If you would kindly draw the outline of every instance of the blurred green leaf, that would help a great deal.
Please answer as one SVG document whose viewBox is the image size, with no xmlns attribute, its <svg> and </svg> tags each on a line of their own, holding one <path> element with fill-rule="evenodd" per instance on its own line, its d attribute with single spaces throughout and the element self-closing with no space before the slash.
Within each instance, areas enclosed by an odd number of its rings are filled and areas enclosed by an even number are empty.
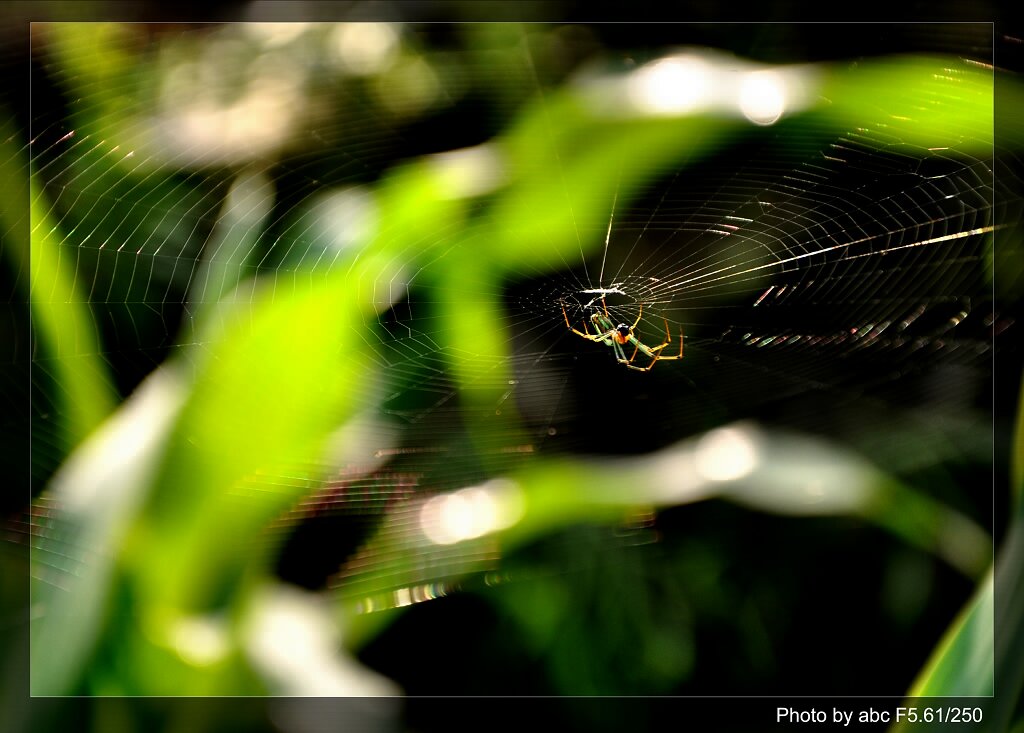
<svg viewBox="0 0 1024 733">
<path fill-rule="evenodd" d="M 45 196 L 34 179 L 30 179 L 26 151 L 16 147 L 20 136 L 15 133 L 9 117 L 3 116 L 0 179 L 3 190 L 0 218 L 4 228 L 4 252 L 15 272 L 29 272 L 32 278 L 23 280 L 31 288 L 32 326 L 40 353 L 33 356 L 40 368 L 51 374 L 59 393 L 59 426 L 67 450 L 81 441 L 112 410 L 116 400 L 109 376 L 100 357 L 97 328 L 66 261 L 62 259 L 59 245 L 63 236 L 49 212 Z M 26 226 L 23 202 L 30 201 L 30 226 Z M 23 237 L 30 231 L 29 240 Z"/>
<path fill-rule="evenodd" d="M 994 608 L 992 575 L 988 574 L 969 604 L 950 630 L 937 646 L 931 659 L 909 693 L 910 697 L 941 696 L 987 696 L 993 694 L 993 612 Z"/>
<path fill-rule="evenodd" d="M 185 390 L 179 376 L 164 369 L 151 376 L 64 464 L 53 480 L 48 493 L 50 509 L 39 522 L 43 530 L 32 548 L 32 601 L 47 612 L 32 623 L 31 692 L 35 695 L 65 695 L 72 692 L 80 681 L 88 656 L 97 645 L 117 584 L 124 581 L 117 574 L 120 547 L 150 484 Z"/>
<path fill-rule="evenodd" d="M 315 466 L 328 436 L 352 414 L 368 374 L 361 330 L 365 308 L 343 282 L 322 279 L 309 284 L 298 283 L 292 288 L 262 286 L 250 300 L 227 304 L 221 326 L 204 335 L 208 355 L 196 356 L 194 384 L 173 432 L 168 437 L 165 455 L 143 518 L 135 534 L 132 556 L 137 560 L 138 578 L 146 598 L 177 607 L 203 609 L 217 603 L 245 565 L 255 536 L 263 525 L 308 491 L 318 474 L 301 468 L 294 483 L 276 482 L 277 472 L 293 467 Z"/>
<path fill-rule="evenodd" d="M 1012 456 L 1011 476 L 1015 486 L 1013 515 L 1008 533 L 996 557 L 994 574 L 990 571 L 968 605 L 947 632 L 911 689 L 909 696 L 996 695 L 986 706 L 985 719 L 979 730 L 1001 733 L 1010 729 L 1024 684 L 1024 505 L 1020 500 L 1020 479 L 1024 456 L 1024 394 L 1018 408 Z M 896 726 L 895 731 L 909 726 Z"/>
<path fill-rule="evenodd" d="M 994 86 L 991 67 L 965 60 L 942 57 L 907 56 L 868 60 L 830 69 L 819 92 L 823 100 L 821 113 L 839 127 L 853 120 L 882 118 L 877 131 L 892 135 L 894 146 L 908 144 L 927 149 L 945 150 L 952 147 L 967 154 L 990 156 L 992 151 Z"/>
<path fill-rule="evenodd" d="M 502 139 L 513 181 L 505 195 L 495 203 L 492 215 L 493 234 L 480 240 L 491 251 L 489 259 L 504 270 L 519 271 L 524 260 L 543 270 L 561 268 L 598 248 L 616 196 L 625 203 L 659 175 L 693 164 L 712 153 L 743 125 L 737 121 L 704 116 L 659 118 L 638 117 L 612 120 L 598 110 L 588 109 L 580 98 L 580 92 L 570 87 L 540 102 Z"/>
<path fill-rule="evenodd" d="M 996 684 L 995 699 L 990 708 L 988 720 L 992 731 L 1006 731 L 1014 722 L 1014 715 L 1019 716 L 1021 696 L 1024 689 L 1024 513 L 1019 502 L 1012 525 L 997 555 L 995 569 L 994 596 L 995 637 L 997 641 L 994 664 Z"/>
<path fill-rule="evenodd" d="M 893 480 L 860 458 L 832 444 L 805 436 L 762 431 L 749 424 L 736 424 L 678 443 L 654 454 L 631 458 L 597 460 L 575 459 L 539 459 L 482 490 L 491 491 L 496 517 L 519 517 L 506 528 L 495 531 L 495 538 L 506 553 L 553 532 L 585 523 L 616 524 L 640 512 L 715 498 L 725 499 L 766 512 L 792 516 L 857 516 L 936 556 L 973 578 L 988 565 L 990 540 L 984 530 L 954 510 Z M 471 558 L 486 558 L 490 537 L 463 540 L 460 552 L 445 554 L 429 535 L 429 526 L 419 505 L 414 503 L 385 518 L 378 533 L 365 544 L 363 558 L 387 558 L 387 562 L 367 569 L 372 579 L 342 592 L 344 614 L 351 629 L 346 642 L 357 648 L 397 617 L 398 613 L 351 613 L 353 596 L 372 591 L 375 608 L 394 606 L 402 590 L 441 578 L 451 581 L 488 567 Z M 751 456 L 747 472 L 727 480 L 715 478 L 714 455 L 730 455 L 729 471 L 734 469 L 739 452 Z M 458 496 L 456 491 L 435 500 Z"/>
</svg>

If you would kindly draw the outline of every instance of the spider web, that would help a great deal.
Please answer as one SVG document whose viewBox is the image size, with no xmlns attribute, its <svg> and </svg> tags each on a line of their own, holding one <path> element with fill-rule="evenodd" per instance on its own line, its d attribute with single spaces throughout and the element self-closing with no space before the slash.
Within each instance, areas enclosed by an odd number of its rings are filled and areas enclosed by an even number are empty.
<svg viewBox="0 0 1024 733">
<path fill-rule="evenodd" d="M 498 357 L 475 346 L 491 333 L 453 333 L 436 308 L 446 298 L 424 264 L 405 269 L 373 291 L 379 314 L 363 323 L 378 386 L 360 397 L 363 414 L 352 430 L 363 462 L 339 467 L 278 525 L 283 533 L 312 518 L 346 514 L 359 528 L 350 547 L 333 548 L 318 567 L 301 551 L 297 578 L 314 586 L 329 574 L 333 586 L 366 604 L 398 605 L 443 596 L 455 587 L 448 579 L 500 566 L 496 543 L 433 548 L 418 582 L 397 592 L 379 572 L 390 561 L 366 540 L 382 522 L 392 545 L 410 547 L 420 497 L 482 483 L 543 454 L 644 454 L 713 427 L 746 418 L 844 439 L 898 410 L 900 420 L 982 414 L 995 313 L 988 270 L 992 221 L 992 161 L 976 155 L 963 129 L 938 149 L 910 143 L 912 123 L 867 108 L 857 125 L 837 133 L 833 124 L 809 114 L 738 133 L 726 152 L 679 165 L 631 195 L 612 195 L 601 226 L 578 226 L 579 253 L 554 270 L 523 264 L 501 283 L 465 284 L 465 305 L 485 302 L 500 313 L 505 356 Z M 382 27 L 376 47 L 346 57 L 345 26 L 231 26 L 210 31 L 168 29 L 150 51 L 164 84 L 146 90 L 63 71 L 64 110 L 34 119 L 33 164 L 60 239 L 58 253 L 92 315 L 99 355 L 125 394 L 173 353 L 189 357 L 205 349 L 201 320 L 225 294 L 241 303 L 348 266 L 359 244 L 389 224 L 379 219 L 378 176 L 394 161 L 481 143 L 502 130 L 508 115 L 527 102 L 540 105 L 558 80 L 539 78 L 533 49 L 498 43 L 490 66 L 406 58 L 395 49 L 416 47 L 421 29 Z M 634 335 L 648 347 L 683 338 L 685 356 L 637 375 L 616 362 L 611 349 L 573 334 L 605 307 L 614 323 L 637 324 Z M 42 476 L 61 451 L 46 425 L 62 408 L 44 387 L 58 378 L 47 362 L 35 361 L 33 460 Z M 507 96 L 484 105 L 474 135 L 446 134 L 443 111 L 475 102 L 490 82 Z M 444 266 L 449 232 L 437 231 L 398 254 L 409 263 L 420 262 L 420 247 Z M 524 432 L 493 431 L 472 443 L 466 425 L 510 418 L 521 419 Z M 332 107 L 318 91 L 324 65 L 350 81 Z M 40 54 L 65 69 L 80 69 L 73 46 L 43 45 Z M 889 468 L 906 462 L 900 443 L 861 445 Z M 940 83 L 919 104 L 944 105 L 949 88 Z M 958 84 L 984 84 L 990 71 L 980 64 Z M 94 120 L 76 129 L 75 116 Z"/>
</svg>

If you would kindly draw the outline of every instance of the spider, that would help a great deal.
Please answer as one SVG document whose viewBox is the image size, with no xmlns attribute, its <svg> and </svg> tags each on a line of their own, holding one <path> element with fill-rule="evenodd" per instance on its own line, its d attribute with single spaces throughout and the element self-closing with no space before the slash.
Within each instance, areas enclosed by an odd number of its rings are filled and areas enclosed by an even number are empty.
<svg viewBox="0 0 1024 733">
<path fill-rule="evenodd" d="M 601 297 L 602 309 L 591 315 L 590 319 L 598 333 L 591 334 L 584 319 L 584 332 L 577 330 L 570 323 L 563 302 L 562 306 L 563 314 L 567 327 L 575 334 L 593 342 L 612 346 L 618 362 L 630 369 L 647 372 L 660 360 L 674 360 L 683 358 L 683 334 L 680 330 L 680 350 L 678 355 L 664 356 L 660 352 L 672 342 L 667 321 L 665 318 L 666 340 L 658 346 L 650 347 L 643 343 L 635 336 L 634 331 L 642 319 L 643 303 L 640 304 L 640 311 L 636 320 L 632 325 L 624 323 L 616 325 L 609 314 L 604 296 Z M 640 352 L 652 359 L 646 367 L 637 366 L 632 363 Z M 634 353 L 627 359 L 623 348 L 624 344 L 633 344 Z"/>
</svg>

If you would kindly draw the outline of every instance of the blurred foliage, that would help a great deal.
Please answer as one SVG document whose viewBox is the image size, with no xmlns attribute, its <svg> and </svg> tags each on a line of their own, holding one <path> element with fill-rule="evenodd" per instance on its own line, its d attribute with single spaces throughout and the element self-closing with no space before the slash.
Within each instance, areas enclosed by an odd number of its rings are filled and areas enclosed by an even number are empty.
<svg viewBox="0 0 1024 733">
<path fill-rule="evenodd" d="M 909 693 L 913 696 L 938 696 L 961 693 L 966 688 L 972 695 L 985 696 L 993 691 L 982 682 L 992 671 L 998 683 L 996 698 L 986 704 L 986 718 L 979 730 L 992 731 L 1010 730 L 1014 720 L 1019 717 L 1024 681 L 1024 505 L 1020 498 L 1020 479 L 1024 465 L 1024 396 L 1017 409 L 1011 467 L 1014 495 L 1009 529 L 1000 549 L 994 568 L 979 586 L 975 596 L 938 645 L 931 659 Z M 994 647 L 984 642 L 994 635 L 998 642 Z"/>
<path fill-rule="evenodd" d="M 691 460 L 701 446 L 696 438 L 632 460 L 537 456 L 508 473 L 492 446 L 519 444 L 526 430 L 512 402 L 496 417 L 491 409 L 511 382 L 511 335 L 495 293 L 525 271 L 543 275 L 599 250 L 601 232 L 612 198 L 629 203 L 665 174 L 692 166 L 737 142 L 748 123 L 715 115 L 603 114 L 565 76 L 586 57 L 600 57 L 600 45 L 587 28 L 543 31 L 498 23 L 454 28 L 455 42 L 408 33 L 385 42 L 387 59 L 339 55 L 345 27 L 314 26 L 296 35 L 283 28 L 160 32 L 116 24 L 46 26 L 45 54 L 69 104 L 67 124 L 44 129 L 32 179 L 32 316 L 39 351 L 33 359 L 61 395 L 44 430 L 65 434 L 69 453 L 37 504 L 33 601 L 46 612 L 32 624 L 34 694 L 149 695 L 375 694 L 395 689 L 353 659 L 374 657 L 390 627 L 403 624 L 404 608 L 356 615 L 344 587 L 325 612 L 321 595 L 285 591 L 273 568 L 286 536 L 271 528 L 348 457 L 336 435 L 384 398 L 379 351 L 386 319 L 411 273 L 430 288 L 434 342 L 443 350 L 463 409 L 462 435 L 477 472 L 506 479 L 521 491 L 521 520 L 479 543 L 500 542 L 515 581 L 478 573 L 472 562 L 451 576 L 459 596 L 482 597 L 529 673 L 541 669 L 530 694 L 668 694 L 701 673 L 696 635 L 740 633 L 753 679 L 770 672 L 775 647 L 764 616 L 785 617 L 774 596 L 799 589 L 759 586 L 753 601 L 722 578 L 735 571 L 708 540 L 650 550 L 652 513 L 715 497 L 785 517 L 815 516 L 872 524 L 980 582 L 977 598 L 942 644 L 912 694 L 987 694 L 992 645 L 989 535 L 965 514 L 836 446 L 804 437 L 744 432 L 771 464 L 740 481 L 688 487 L 678 478 L 678 460 Z M 991 79 L 964 61 L 915 55 L 818 66 L 824 103 L 802 112 L 824 134 L 841 134 L 869 112 L 889 114 L 901 143 L 931 149 L 955 141 L 965 154 L 985 154 L 993 144 Z M 289 261 L 310 202 L 267 175 L 276 160 L 314 158 L 364 135 L 369 119 L 378 141 L 412 138 L 408 148 L 386 150 L 342 182 L 310 162 L 308 180 L 363 187 L 377 222 L 350 246 Z M 449 139 L 407 135 L 415 118 L 474 95 L 497 77 L 469 159 L 444 158 Z M 391 560 L 374 580 L 386 589 L 419 587 L 430 550 L 381 526 L 363 547 Z M 99 325 L 104 315 L 152 340 L 142 347 L 168 356 L 138 385 L 111 370 Z M 320 684 L 281 672 L 287 649 L 266 648 L 266 636 L 322 650 L 312 665 Z M 64 241 L 79 246 L 78 271 L 97 273 L 93 287 L 107 294 L 90 305 L 59 254 Z M 192 113 L 217 129 L 220 144 L 183 144 L 165 131 L 188 125 Z M 96 730 L 130 729 L 128 705 L 110 700 L 94 707 Z M 825 476 L 822 502 L 811 510 L 791 491 L 801 470 Z M 172 331 L 150 292 L 179 292 L 185 313 L 177 336 Z M 993 577 L 1019 585 L 1020 502 L 1005 564 Z M 117 272 L 141 252 L 160 251 L 146 286 Z M 23 151 L 4 149 L 4 185 L 24 175 Z M 262 114 L 279 121 L 278 131 L 246 138 L 247 121 Z M 263 109 L 246 94 L 269 84 L 283 108 Z M 1002 618 L 1020 633 L 1020 595 L 1010 590 Z M 556 570 L 568 557 L 576 564 L 572 593 Z M 28 245 L 5 240 L 7 256 L 24 258 Z M 1019 663 L 1004 655 L 1006 679 L 1020 679 Z M 938 108 L 920 104 L 938 90 L 949 102 Z M 445 610 L 461 601 L 447 598 L 424 604 Z M 113 384 L 129 395 L 116 410 Z M 905 606 L 920 612 L 926 589 Z M 232 147 L 232 125 L 249 144 Z M 198 274 L 178 266 L 198 258 Z M 613 527 L 629 539 L 608 541 Z"/>
</svg>

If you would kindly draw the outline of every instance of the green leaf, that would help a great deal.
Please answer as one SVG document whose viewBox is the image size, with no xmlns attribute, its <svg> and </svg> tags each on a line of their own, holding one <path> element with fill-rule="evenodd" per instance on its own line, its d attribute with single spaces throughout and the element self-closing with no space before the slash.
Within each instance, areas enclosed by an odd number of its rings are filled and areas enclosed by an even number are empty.
<svg viewBox="0 0 1024 733">
<path fill-rule="evenodd" d="M 57 388 L 61 437 L 68 449 L 82 441 L 114 407 L 116 400 L 111 381 L 100 355 L 95 322 L 77 287 L 69 262 L 61 257 L 60 241 L 64 238 L 51 214 L 46 196 L 34 179 L 30 179 L 27 151 L 16 146 L 20 138 L 6 115 L 0 125 L 0 223 L 4 230 L 4 252 L 14 272 L 30 274 L 31 280 L 23 276 L 22 283 L 30 287 L 33 334 L 40 351 L 32 356 L 40 369 L 51 375 Z M 24 222 L 26 201 L 30 201 L 30 222 Z"/>
<path fill-rule="evenodd" d="M 989 572 L 970 602 L 936 648 L 931 659 L 909 693 L 911 697 L 936 696 L 987 696 L 993 693 L 993 577 Z"/>
<path fill-rule="evenodd" d="M 1020 479 L 1024 454 L 1024 399 L 1023 395 L 1018 409 L 1011 470 L 1015 489 L 1015 506 L 1010 528 L 996 558 L 994 575 L 990 571 L 970 602 L 945 635 L 910 691 L 910 696 L 995 695 L 987 705 L 984 723 L 979 730 L 1001 733 L 1010 729 L 1014 713 L 1024 686 L 1024 507 L 1020 500 Z M 897 726 L 893 730 L 902 730 L 905 726 Z"/>
</svg>

